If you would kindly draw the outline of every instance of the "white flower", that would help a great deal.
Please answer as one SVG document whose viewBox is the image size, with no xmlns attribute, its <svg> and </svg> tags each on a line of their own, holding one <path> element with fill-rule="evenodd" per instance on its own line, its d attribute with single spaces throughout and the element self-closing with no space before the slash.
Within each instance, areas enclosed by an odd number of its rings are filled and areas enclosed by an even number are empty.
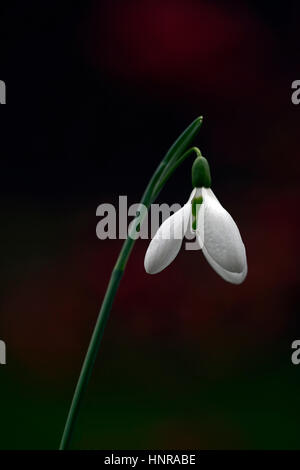
<svg viewBox="0 0 300 470">
<path fill-rule="evenodd" d="M 215 196 L 211 189 L 202 187 L 194 189 L 187 203 L 177 212 L 165 220 L 156 233 L 147 250 L 144 263 L 146 272 L 152 275 L 163 270 L 174 260 L 180 250 L 184 236 L 191 230 L 195 233 L 200 246 L 207 261 L 218 274 L 225 280 L 234 284 L 241 284 L 247 275 L 247 266 L 246 251 L 237 226 L 228 212 L 224 209 Z M 195 213 L 195 202 L 197 204 Z"/>
</svg>

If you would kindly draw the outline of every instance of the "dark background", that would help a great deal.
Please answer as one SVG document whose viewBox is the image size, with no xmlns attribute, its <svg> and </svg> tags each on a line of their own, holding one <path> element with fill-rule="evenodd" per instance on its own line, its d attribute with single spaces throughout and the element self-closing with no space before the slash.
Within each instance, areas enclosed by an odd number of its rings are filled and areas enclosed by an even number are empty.
<svg viewBox="0 0 300 470">
<path fill-rule="evenodd" d="M 77 377 L 121 241 L 96 239 L 96 207 L 103 202 L 118 203 L 118 195 L 128 195 L 129 203 L 138 202 L 145 185 L 169 146 L 192 120 L 203 114 L 204 122 L 196 143 L 210 162 L 214 192 L 238 223 L 248 252 L 249 276 L 241 286 L 230 285 L 217 276 L 199 252 L 182 251 L 174 263 L 158 276 L 147 276 L 142 264 L 148 241 L 137 241 L 111 315 L 74 438 L 73 447 L 83 449 L 278 449 L 299 448 L 300 370 L 291 363 L 291 341 L 300 338 L 298 257 L 299 223 L 299 108 L 291 103 L 291 82 L 299 78 L 299 2 L 137 0 L 12 2 L 1 8 L 1 28 L 0 79 L 7 83 L 7 105 L 1 107 L 0 122 L 1 155 L 0 338 L 7 343 L 7 366 L 0 366 L 0 449 L 57 449 Z M 157 202 L 184 203 L 190 194 L 190 162 L 186 162 L 163 190 Z"/>
</svg>

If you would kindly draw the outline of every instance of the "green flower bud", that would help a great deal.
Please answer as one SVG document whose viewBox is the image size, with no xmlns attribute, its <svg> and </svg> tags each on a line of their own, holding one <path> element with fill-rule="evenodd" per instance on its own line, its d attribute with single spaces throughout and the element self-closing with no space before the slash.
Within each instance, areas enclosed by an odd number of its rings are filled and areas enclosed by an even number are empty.
<svg viewBox="0 0 300 470">
<path fill-rule="evenodd" d="M 202 156 L 198 156 L 195 160 L 192 167 L 192 183 L 193 187 L 202 188 L 200 187 L 210 188 L 211 184 L 211 178 L 209 165 L 207 159 Z"/>
</svg>

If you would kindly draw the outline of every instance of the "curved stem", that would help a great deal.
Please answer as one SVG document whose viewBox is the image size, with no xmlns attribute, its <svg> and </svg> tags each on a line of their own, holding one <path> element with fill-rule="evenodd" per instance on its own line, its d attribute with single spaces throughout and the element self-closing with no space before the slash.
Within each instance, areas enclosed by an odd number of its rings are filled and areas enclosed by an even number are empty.
<svg viewBox="0 0 300 470">
<path fill-rule="evenodd" d="M 135 240 L 129 236 L 124 243 L 112 272 L 93 333 L 90 342 L 76 387 L 66 422 L 60 446 L 60 450 L 65 450 L 69 447 L 77 417 L 79 412 L 83 397 L 89 381 L 98 353 L 99 348 L 107 321 L 123 274 Z M 180 157 L 180 153 L 185 151 L 187 147 L 195 136 L 202 124 L 202 118 L 197 118 L 180 136 L 167 153 L 154 173 L 142 197 L 141 202 L 148 209 L 159 193 L 160 189 L 171 175 L 175 169 L 172 164 L 177 158 L 176 167 L 183 161 Z M 143 223 L 140 216 L 133 224 L 133 230 L 136 230 L 137 225 Z M 160 184 L 160 179 L 170 165 L 171 170 Z M 142 215 L 143 220 L 146 214 Z"/>
<path fill-rule="evenodd" d="M 167 162 L 177 160 L 191 143 L 197 134 L 201 126 L 203 121 L 203 117 L 201 116 L 196 119 L 196 120 L 192 122 L 173 144 L 168 151 L 164 159 Z"/>
<path fill-rule="evenodd" d="M 155 200 L 159 193 L 160 192 L 167 181 L 178 167 L 185 161 L 187 157 L 194 153 L 197 155 L 195 156 L 202 156 L 200 151 L 197 147 L 193 147 L 187 151 L 170 166 L 169 165 L 161 175 L 159 180 L 156 185 L 154 189 L 154 198 Z"/>
</svg>

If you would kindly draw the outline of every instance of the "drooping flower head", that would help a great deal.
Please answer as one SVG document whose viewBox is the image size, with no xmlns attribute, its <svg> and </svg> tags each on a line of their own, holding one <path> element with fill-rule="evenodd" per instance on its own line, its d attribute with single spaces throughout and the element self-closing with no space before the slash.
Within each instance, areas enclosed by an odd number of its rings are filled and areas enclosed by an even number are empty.
<svg viewBox="0 0 300 470">
<path fill-rule="evenodd" d="M 238 228 L 232 217 L 222 206 L 210 188 L 211 184 L 211 179 L 209 165 L 206 159 L 201 154 L 194 161 L 192 169 L 192 183 L 194 188 L 186 204 L 174 214 L 165 220 L 159 228 L 151 242 L 146 253 L 144 262 L 146 273 L 153 274 L 158 273 L 167 267 L 176 257 L 181 247 L 184 236 L 191 232 L 194 233 L 205 258 L 212 267 L 223 279 L 234 284 L 241 284 L 247 275 L 247 262 L 245 248 Z"/>
</svg>

